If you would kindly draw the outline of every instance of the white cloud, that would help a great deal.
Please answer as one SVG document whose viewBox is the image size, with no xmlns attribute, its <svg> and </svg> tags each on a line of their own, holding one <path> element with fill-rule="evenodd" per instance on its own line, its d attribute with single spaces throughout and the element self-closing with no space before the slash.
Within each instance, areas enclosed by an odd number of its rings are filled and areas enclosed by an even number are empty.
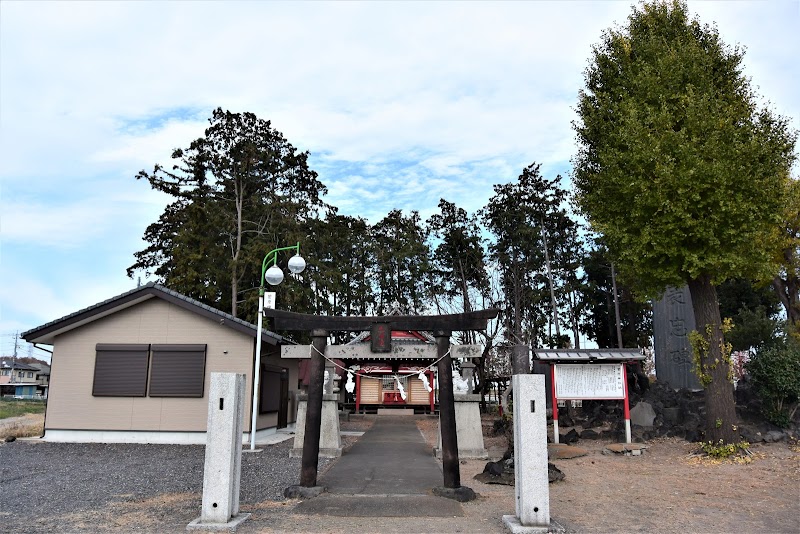
<svg viewBox="0 0 800 534">
<path fill-rule="evenodd" d="M 21 271 L 4 269 L 3 277 L 8 283 L 0 284 L 0 331 L 5 333 L 14 330 L 27 330 L 68 315 L 134 288 L 136 284 L 122 275 L 97 277 L 91 273 L 71 272 L 69 278 L 54 273 L 55 279 L 43 279 Z"/>
<path fill-rule="evenodd" d="M 83 203 L 59 206 L 40 204 L 13 204 L 5 206 L 2 221 L 2 234 L 4 242 L 36 242 L 43 246 L 61 248 L 73 248 L 95 239 L 104 232 L 103 222 L 108 220 L 111 214 L 109 207 L 103 205 L 102 199 L 95 199 L 92 208 Z"/>
<path fill-rule="evenodd" d="M 90 161 L 137 167 L 151 172 L 154 164 L 159 163 L 167 166 L 172 163 L 171 154 L 173 149 L 187 147 L 192 140 L 202 137 L 205 129 L 208 125 L 207 118 L 186 120 L 172 119 L 154 129 L 148 129 L 143 126 L 137 126 L 129 133 L 121 133 L 114 136 L 111 143 L 88 156 Z M 120 127 L 121 131 L 129 128 Z"/>
<path fill-rule="evenodd" d="M 137 171 L 170 162 L 170 152 L 199 137 L 213 108 L 252 112 L 270 120 L 298 149 L 311 151 L 311 163 L 329 189 L 327 200 L 348 214 L 361 215 L 375 223 L 394 207 L 428 216 L 443 197 L 474 212 L 493 195 L 492 185 L 514 180 L 528 163 L 539 162 L 546 176 L 567 172 L 575 146 L 570 121 L 592 48 L 606 28 L 625 21 L 633 2 L 334 2 L 323 3 L 263 2 L 2 2 L 0 21 L 0 178 L 4 187 L 1 225 L 4 288 L 11 266 L 28 277 L 35 299 L 60 299 L 68 312 L 119 292 L 145 227 L 156 219 L 168 199 L 133 179 Z M 716 21 L 725 42 L 746 44 L 745 72 L 779 113 L 800 119 L 800 101 L 795 85 L 800 73 L 796 57 L 800 22 L 796 1 L 690 2 L 690 10 L 706 22 Z M 21 318 L 34 311 L 22 305 L 10 304 L 0 301 Z M 82 281 L 83 270 L 102 282 L 97 286 Z M 43 259 L 54 249 L 56 262 Z"/>
</svg>

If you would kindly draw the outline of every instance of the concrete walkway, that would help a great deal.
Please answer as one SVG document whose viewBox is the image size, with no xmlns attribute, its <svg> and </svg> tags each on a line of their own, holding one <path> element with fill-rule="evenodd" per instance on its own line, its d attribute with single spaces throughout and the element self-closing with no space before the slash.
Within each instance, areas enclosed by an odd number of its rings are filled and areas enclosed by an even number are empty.
<svg viewBox="0 0 800 534">
<path fill-rule="evenodd" d="M 443 474 L 440 466 L 416 425 L 414 416 L 380 416 L 373 425 L 319 480 L 319 484 L 326 487 L 326 493 L 317 498 L 304 501 L 296 507 L 295 513 L 301 513 L 358 517 L 396 517 L 412 515 L 418 517 L 446 517 L 463 516 L 463 510 L 458 502 L 431 495 L 432 487 L 443 486 Z"/>
</svg>

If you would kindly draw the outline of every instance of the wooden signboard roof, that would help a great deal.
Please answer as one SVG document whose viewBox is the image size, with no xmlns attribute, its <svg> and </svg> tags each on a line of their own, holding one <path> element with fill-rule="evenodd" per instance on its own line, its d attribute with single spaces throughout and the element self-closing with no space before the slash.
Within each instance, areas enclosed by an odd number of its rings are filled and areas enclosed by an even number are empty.
<svg viewBox="0 0 800 534">
<path fill-rule="evenodd" d="M 534 349 L 534 354 L 533 358 L 537 360 L 558 363 L 570 363 L 568 362 L 580 363 L 597 361 L 610 362 L 619 362 L 637 360 L 644 360 L 646 357 L 642 354 L 641 349 L 634 349 Z"/>
</svg>

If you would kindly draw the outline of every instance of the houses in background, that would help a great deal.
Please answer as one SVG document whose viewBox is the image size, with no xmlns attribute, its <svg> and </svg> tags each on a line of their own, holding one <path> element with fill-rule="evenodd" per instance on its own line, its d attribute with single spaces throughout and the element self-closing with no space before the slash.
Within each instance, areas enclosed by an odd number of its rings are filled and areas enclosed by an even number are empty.
<svg viewBox="0 0 800 534">
<path fill-rule="evenodd" d="M 47 399 L 49 386 L 50 366 L 43 362 L 37 361 L 33 363 L 10 357 L 0 357 L 0 397 L 11 397 L 29 399 Z"/>
</svg>

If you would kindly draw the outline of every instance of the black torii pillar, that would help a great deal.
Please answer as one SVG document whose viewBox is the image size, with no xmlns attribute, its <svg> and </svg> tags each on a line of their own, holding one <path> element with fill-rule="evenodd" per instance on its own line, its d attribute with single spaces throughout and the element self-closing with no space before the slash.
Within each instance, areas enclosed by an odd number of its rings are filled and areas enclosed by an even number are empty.
<svg viewBox="0 0 800 534">
<path fill-rule="evenodd" d="M 455 415 L 452 375 L 452 360 L 449 353 L 451 331 L 434 331 L 437 347 L 437 355 L 439 359 L 437 366 L 438 373 L 440 412 L 440 428 L 442 443 L 443 483 L 445 488 L 460 488 L 460 473 Z"/>
<path fill-rule="evenodd" d="M 321 430 L 321 420 L 323 397 L 324 369 L 325 371 L 324 355 L 328 334 L 326 330 L 312 329 L 313 346 L 316 350 L 312 350 L 309 374 L 309 386 L 307 398 L 307 407 L 304 438 L 301 465 L 300 485 L 308 488 L 315 487 L 317 483 L 319 446 Z"/>
<path fill-rule="evenodd" d="M 317 495 L 322 489 L 317 487 L 318 461 L 323 395 L 324 369 L 324 352 L 329 331 L 367 331 L 376 323 L 391 323 L 390 328 L 401 330 L 421 330 L 434 332 L 437 345 L 439 384 L 440 416 L 442 441 L 443 477 L 444 486 L 432 489 L 434 494 L 456 499 L 462 502 L 474 499 L 476 495 L 471 489 L 460 485 L 460 474 L 456 428 L 454 395 L 452 385 L 452 360 L 449 354 L 451 331 L 484 330 L 488 320 L 496 317 L 499 311 L 494 309 L 439 316 L 343 317 L 314 316 L 272 309 L 266 309 L 265 316 L 273 318 L 273 328 L 277 330 L 312 331 L 314 349 L 311 356 L 310 374 L 300 485 L 288 487 L 284 493 L 286 497 L 304 496 L 308 497 Z"/>
</svg>

